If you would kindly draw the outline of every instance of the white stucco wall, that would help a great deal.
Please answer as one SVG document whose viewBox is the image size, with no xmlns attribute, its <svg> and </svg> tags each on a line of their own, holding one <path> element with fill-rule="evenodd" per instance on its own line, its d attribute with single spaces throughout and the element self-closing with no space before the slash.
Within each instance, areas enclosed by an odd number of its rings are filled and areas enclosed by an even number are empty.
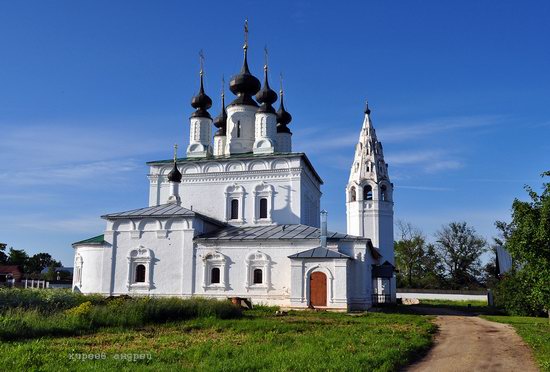
<svg viewBox="0 0 550 372">
<path fill-rule="evenodd" d="M 397 292 L 397 298 L 406 299 L 430 299 L 439 300 L 437 299 L 446 300 L 457 301 L 470 300 L 487 301 L 487 294 L 481 294 L 478 295 L 474 294 L 455 294 L 433 293 L 403 293 Z"/>
<path fill-rule="evenodd" d="M 308 168 L 300 156 L 289 157 L 264 157 L 257 159 L 214 159 L 207 161 L 188 161 L 178 164 L 183 177 L 180 187 L 182 206 L 202 213 L 210 217 L 237 225 L 266 224 L 270 221 L 254 221 L 258 200 L 254 195 L 254 190 L 266 184 L 273 188 L 271 204 L 271 221 L 279 224 L 306 224 L 319 227 L 320 183 Z M 172 164 L 151 165 L 149 177 L 150 181 L 150 192 L 149 205 L 152 206 L 166 203 L 169 196 L 169 184 L 165 176 L 171 171 Z M 242 210 L 245 214 L 236 221 L 228 221 L 228 191 L 235 186 L 242 188 Z"/>
</svg>

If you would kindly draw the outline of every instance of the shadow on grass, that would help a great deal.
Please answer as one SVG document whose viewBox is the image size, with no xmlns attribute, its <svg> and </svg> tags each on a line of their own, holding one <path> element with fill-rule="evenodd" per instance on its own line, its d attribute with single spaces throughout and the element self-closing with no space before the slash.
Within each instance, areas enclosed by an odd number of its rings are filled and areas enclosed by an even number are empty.
<svg viewBox="0 0 550 372">
<path fill-rule="evenodd" d="M 448 315 L 455 316 L 468 316 L 491 315 L 505 315 L 503 311 L 496 308 L 485 306 L 475 306 L 467 307 L 463 306 L 441 305 L 428 304 L 406 305 L 396 304 L 398 305 L 387 305 L 376 307 L 371 310 L 375 312 L 404 314 L 442 316 Z"/>
</svg>

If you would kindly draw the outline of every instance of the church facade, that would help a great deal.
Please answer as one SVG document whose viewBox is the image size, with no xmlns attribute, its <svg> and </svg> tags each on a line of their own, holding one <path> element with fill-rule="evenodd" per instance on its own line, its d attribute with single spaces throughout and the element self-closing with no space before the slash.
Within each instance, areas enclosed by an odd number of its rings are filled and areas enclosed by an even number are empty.
<svg viewBox="0 0 550 372">
<path fill-rule="evenodd" d="M 106 295 L 199 296 L 223 299 L 239 297 L 250 300 L 254 304 L 277 305 L 288 308 L 322 308 L 338 310 L 368 309 L 375 302 L 395 301 L 395 280 L 393 274 L 393 186 L 390 182 L 381 144 L 377 139 L 367 106 L 346 190 L 347 233 L 327 232 L 326 214 L 320 207 L 323 181 L 305 154 L 292 151 L 291 115 L 285 110 L 283 90 L 279 95 L 269 87 L 267 63 L 264 67 L 263 85 L 250 72 L 247 59 L 248 46 L 245 41 L 243 68 L 230 82 L 229 87 L 235 98 L 227 106 L 222 92 L 220 115 L 213 120 L 209 112 L 213 102 L 205 92 L 201 67 L 199 93 L 192 98 L 193 113 L 190 118 L 190 135 L 185 157 L 149 162 L 149 205 L 143 208 L 104 215 L 106 227 L 102 235 L 72 244 L 75 252 L 73 290 L 85 293 L 98 293 Z M 279 110 L 272 106 L 279 98 Z M 217 129 L 212 137 L 212 126 Z"/>
</svg>

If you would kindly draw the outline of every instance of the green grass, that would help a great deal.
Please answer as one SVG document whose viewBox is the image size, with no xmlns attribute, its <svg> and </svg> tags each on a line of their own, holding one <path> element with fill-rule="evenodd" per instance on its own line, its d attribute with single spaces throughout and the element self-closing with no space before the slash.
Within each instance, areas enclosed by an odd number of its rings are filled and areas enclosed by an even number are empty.
<svg viewBox="0 0 550 372">
<path fill-rule="evenodd" d="M 550 324 L 547 318 L 526 317 L 514 316 L 484 316 L 484 318 L 492 321 L 509 324 L 515 328 L 517 332 L 532 349 L 535 357 L 542 371 L 550 371 Z"/>
<path fill-rule="evenodd" d="M 224 319 L 238 318 L 242 316 L 242 311 L 227 301 L 222 301 L 197 298 L 190 299 L 168 298 L 155 298 L 143 297 L 130 299 L 120 298 L 107 301 L 102 304 L 93 305 L 89 300 L 69 310 L 46 313 L 36 309 L 14 308 L 4 310 L 0 315 L 0 339 L 5 340 L 27 339 L 48 336 L 63 336 L 78 335 L 92 332 L 102 327 L 110 327 L 133 328 L 140 327 L 153 323 L 164 323 L 170 321 L 209 317 Z"/>
<path fill-rule="evenodd" d="M 151 325 L 131 329 L 119 327 L 102 328 L 91 334 L 69 337 L 51 337 L 21 341 L 0 342 L 0 365 L 7 370 L 53 370 L 57 371 L 74 370 L 216 370 L 234 371 L 269 370 L 333 370 L 393 371 L 419 357 L 430 346 L 435 327 L 428 318 L 413 315 L 373 313 L 354 316 L 340 313 L 291 312 L 286 316 L 274 316 L 272 309 L 260 309 L 256 311 L 247 311 L 242 319 L 221 319 L 209 317 Z M 133 361 L 115 359 L 121 355 L 141 354 L 146 358 Z M 94 360 L 77 360 L 77 355 L 95 354 L 106 359 Z"/>
<path fill-rule="evenodd" d="M 474 307 L 484 307 L 488 306 L 487 300 L 447 300 L 439 299 L 435 300 L 425 299 L 421 299 L 419 303 L 423 305 L 446 306 L 450 306 L 467 307 L 469 304 Z"/>
<path fill-rule="evenodd" d="M 57 289 L 29 289 L 7 288 L 0 288 L 0 313 L 10 309 L 17 308 L 32 309 L 37 310 L 43 313 L 53 313 L 71 308 L 79 305 L 85 302 L 91 302 L 94 304 L 105 302 L 105 297 L 98 295 L 85 295 L 73 292 L 69 290 Z"/>
</svg>

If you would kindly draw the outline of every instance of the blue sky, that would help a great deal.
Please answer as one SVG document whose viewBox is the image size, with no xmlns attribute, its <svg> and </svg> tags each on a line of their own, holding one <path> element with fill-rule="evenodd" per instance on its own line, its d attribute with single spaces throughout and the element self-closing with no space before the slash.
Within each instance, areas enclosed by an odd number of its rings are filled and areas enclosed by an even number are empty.
<svg viewBox="0 0 550 372">
<path fill-rule="evenodd" d="M 495 233 L 493 221 L 508 218 L 513 197 L 524 197 L 523 184 L 541 185 L 540 173 L 550 168 L 550 21 L 549 1 L 460 1 L 373 1 L 339 2 L 295 1 L 201 2 L 167 1 L 0 1 L 0 2 L 0 241 L 32 253 L 46 250 L 69 266 L 73 263 L 70 243 L 99 234 L 105 226 L 101 214 L 146 206 L 148 186 L 146 161 L 170 157 L 175 141 L 185 148 L 188 138 L 189 100 L 198 88 L 198 50 L 205 50 L 206 89 L 214 101 L 213 116 L 218 114 L 221 75 L 229 77 L 241 68 L 243 18 L 249 17 L 251 71 L 261 77 L 264 44 L 270 49 L 271 80 L 275 82 L 281 70 L 285 76 L 286 106 L 293 116 L 294 150 L 306 152 L 325 181 L 322 206 L 329 211 L 329 228 L 345 232 L 344 189 L 363 117 L 364 100 L 368 97 L 379 139 L 383 142 L 391 176 L 395 186 L 395 217 L 418 225 L 430 237 L 443 223 L 464 219 L 489 239 Z"/>
</svg>

